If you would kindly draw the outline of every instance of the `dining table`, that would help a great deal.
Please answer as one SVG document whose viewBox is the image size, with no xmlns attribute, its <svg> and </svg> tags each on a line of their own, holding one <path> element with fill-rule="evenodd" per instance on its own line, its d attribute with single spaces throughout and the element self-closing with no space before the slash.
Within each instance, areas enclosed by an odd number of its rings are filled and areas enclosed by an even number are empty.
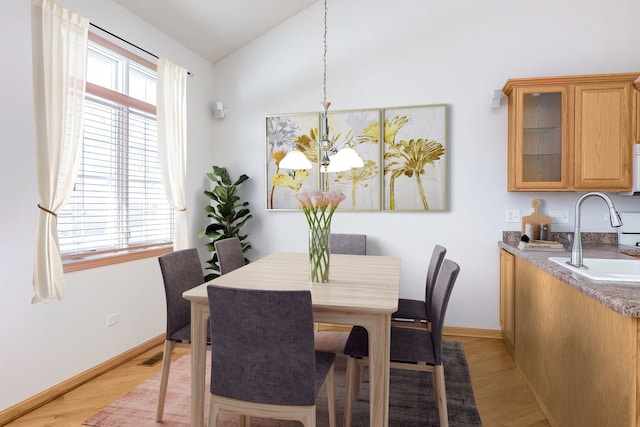
<svg viewBox="0 0 640 427">
<path fill-rule="evenodd" d="M 209 284 L 238 288 L 280 290 L 307 290 L 311 292 L 314 322 L 363 326 L 369 333 L 369 347 L 370 426 L 388 427 L 391 314 L 397 309 L 400 280 L 400 258 L 391 256 L 350 255 L 330 254 L 330 273 L 328 282 L 317 283 L 310 280 L 310 266 L 308 253 L 286 252 L 277 252 L 264 257 L 185 292 L 182 296 L 191 303 L 191 355 L 192 365 L 191 404 L 191 426 L 202 427 L 204 422 L 205 377 L 206 373 L 206 335 L 209 311 L 207 288 Z"/>
</svg>

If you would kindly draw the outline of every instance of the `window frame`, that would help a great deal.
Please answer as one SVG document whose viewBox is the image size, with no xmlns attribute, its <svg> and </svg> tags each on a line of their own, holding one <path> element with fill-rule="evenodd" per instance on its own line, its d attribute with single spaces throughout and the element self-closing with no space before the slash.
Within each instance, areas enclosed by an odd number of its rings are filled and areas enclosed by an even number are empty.
<svg viewBox="0 0 640 427">
<path fill-rule="evenodd" d="M 63 269 L 64 273 L 89 269 L 126 262 L 159 256 L 173 251 L 173 241 L 162 243 L 144 244 L 127 248 L 66 254 L 62 255 Z M 118 103 L 127 105 L 131 107 L 150 114 L 156 114 L 156 107 L 143 101 L 92 83 L 86 82 L 86 93 Z M 89 40 L 94 42 L 136 63 L 157 72 L 157 65 L 134 54 L 128 50 L 89 31 Z"/>
</svg>

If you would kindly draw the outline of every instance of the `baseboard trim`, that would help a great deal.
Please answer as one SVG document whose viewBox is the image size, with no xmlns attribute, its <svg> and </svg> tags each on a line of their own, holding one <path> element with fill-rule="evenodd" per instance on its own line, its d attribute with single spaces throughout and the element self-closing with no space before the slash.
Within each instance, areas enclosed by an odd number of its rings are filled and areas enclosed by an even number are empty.
<svg viewBox="0 0 640 427">
<path fill-rule="evenodd" d="M 48 389 L 0 412 L 0 425 L 4 425 L 19 418 L 28 413 L 42 406 L 106 372 L 130 360 L 163 343 L 165 335 L 161 334 L 121 354 Z"/>
<path fill-rule="evenodd" d="M 502 339 L 502 335 L 501 330 L 474 328 L 461 327 L 444 326 L 443 333 L 444 335 L 455 336 L 460 336 L 476 338 Z"/>
</svg>

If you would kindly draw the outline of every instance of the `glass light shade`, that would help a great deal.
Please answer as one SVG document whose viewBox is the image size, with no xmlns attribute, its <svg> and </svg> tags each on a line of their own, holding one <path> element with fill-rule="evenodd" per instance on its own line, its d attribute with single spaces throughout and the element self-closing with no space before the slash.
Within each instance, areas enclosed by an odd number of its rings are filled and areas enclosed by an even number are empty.
<svg viewBox="0 0 640 427">
<path fill-rule="evenodd" d="M 344 147 L 336 153 L 329 156 L 329 165 L 325 168 L 320 169 L 323 172 L 340 172 L 348 170 L 352 168 L 359 168 L 364 166 L 364 162 L 354 149 L 348 147 Z"/>
<path fill-rule="evenodd" d="M 326 169 L 323 169 L 323 172 L 328 172 L 330 173 L 346 171 L 351 168 L 345 158 L 340 154 L 342 150 L 339 150 L 337 153 L 329 156 L 329 160 L 330 162 Z"/>
<path fill-rule="evenodd" d="M 352 168 L 360 168 L 364 166 L 364 161 L 353 148 L 347 146 L 342 148 L 338 153 L 340 153 L 344 162 Z"/>
<path fill-rule="evenodd" d="M 284 158 L 280 161 L 279 166 L 280 168 L 294 170 L 307 170 L 312 169 L 312 164 L 306 156 L 302 152 L 297 149 L 293 149 L 293 150 L 287 153 Z"/>
</svg>

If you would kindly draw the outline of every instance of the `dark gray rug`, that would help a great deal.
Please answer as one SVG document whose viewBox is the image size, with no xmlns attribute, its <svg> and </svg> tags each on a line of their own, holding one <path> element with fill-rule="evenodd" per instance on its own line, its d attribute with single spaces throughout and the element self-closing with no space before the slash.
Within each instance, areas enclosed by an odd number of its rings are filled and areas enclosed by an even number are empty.
<svg viewBox="0 0 640 427">
<path fill-rule="evenodd" d="M 391 369 L 390 380 L 390 398 L 389 427 L 439 426 L 438 412 L 435 404 L 431 373 Z M 465 355 L 461 341 L 443 341 L 443 352 L 449 423 L 450 427 L 468 427 L 481 426 L 481 420 L 476 407 Z M 360 400 L 353 402 L 352 427 L 369 426 L 369 407 L 367 374 L 360 390 Z M 336 393 L 338 426 L 342 425 L 344 401 L 344 372 L 346 364 L 346 356 L 341 355 L 336 362 Z M 318 426 L 328 426 L 328 419 L 326 407 L 326 395 L 323 391 L 317 402 L 317 416 Z"/>
</svg>

